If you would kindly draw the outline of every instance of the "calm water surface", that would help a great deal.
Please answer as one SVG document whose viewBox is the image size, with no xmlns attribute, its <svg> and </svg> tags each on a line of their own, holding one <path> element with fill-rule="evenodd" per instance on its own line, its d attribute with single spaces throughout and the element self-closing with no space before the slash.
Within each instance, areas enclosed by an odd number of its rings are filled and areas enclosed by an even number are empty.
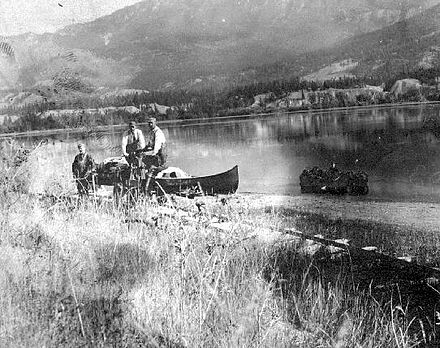
<svg viewBox="0 0 440 348">
<path fill-rule="evenodd" d="M 205 175 L 221 172 L 238 163 L 240 174 L 240 192 L 300 195 L 299 176 L 304 168 L 315 166 L 327 167 L 334 163 L 342 169 L 360 169 L 369 173 L 370 195 L 358 199 L 372 199 L 406 201 L 423 201 L 440 202 L 440 105 L 419 105 L 414 106 L 293 114 L 278 114 L 253 118 L 222 120 L 212 123 L 158 124 L 166 133 L 169 144 L 169 165 L 179 167 L 193 175 Z M 88 146 L 89 151 L 98 162 L 109 156 L 121 155 L 120 146 L 121 130 L 114 130 L 100 133 L 86 132 L 79 134 L 59 134 L 51 138 L 48 148 L 53 154 L 53 162 L 68 173 L 76 150 L 76 143 L 83 140 Z M 22 140 L 29 143 L 37 139 L 29 137 Z"/>
</svg>

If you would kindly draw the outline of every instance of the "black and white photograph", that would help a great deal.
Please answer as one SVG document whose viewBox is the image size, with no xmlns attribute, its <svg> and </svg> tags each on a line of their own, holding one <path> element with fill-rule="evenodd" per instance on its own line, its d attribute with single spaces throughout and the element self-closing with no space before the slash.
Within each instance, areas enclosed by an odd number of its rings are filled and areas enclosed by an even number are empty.
<svg viewBox="0 0 440 348">
<path fill-rule="evenodd" d="M 440 0 L 0 0 L 0 347 L 158 347 L 187 348 L 191 347 L 411 348 L 440 346 Z"/>
</svg>

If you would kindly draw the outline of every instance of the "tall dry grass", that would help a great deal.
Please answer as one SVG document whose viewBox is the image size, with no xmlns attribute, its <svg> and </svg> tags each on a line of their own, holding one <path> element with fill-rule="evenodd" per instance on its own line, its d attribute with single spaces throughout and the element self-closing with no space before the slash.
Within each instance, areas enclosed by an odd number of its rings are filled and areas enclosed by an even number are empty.
<svg viewBox="0 0 440 348">
<path fill-rule="evenodd" d="M 200 213 L 193 201 L 175 202 L 174 208 L 179 205 L 190 211 L 189 215 L 160 215 L 154 203 L 144 202 L 129 210 L 105 203 L 48 200 L 29 195 L 24 185 L 19 189 L 11 180 L 22 179 L 26 182 L 26 174 L 9 175 L 16 170 L 26 172 L 22 164 L 14 169 L 10 164 L 2 173 L 1 189 L 7 202 L 1 206 L 0 231 L 0 347 L 51 347 L 106 346 L 125 347 L 142 346 L 165 347 L 411 347 L 425 338 L 403 304 L 377 300 L 368 292 L 346 281 L 346 276 L 335 277 L 334 281 L 326 282 L 316 273 L 317 262 L 298 253 L 303 245 L 281 242 L 269 243 L 248 237 L 250 229 L 239 225 L 243 221 L 253 221 L 255 228 L 279 225 L 278 215 L 248 210 L 245 201 L 237 207 L 212 200 Z M 233 223 L 230 230 L 211 229 L 208 222 L 214 213 Z M 52 181 L 42 188 L 50 193 Z M 33 163 L 31 154 L 27 163 Z"/>
</svg>

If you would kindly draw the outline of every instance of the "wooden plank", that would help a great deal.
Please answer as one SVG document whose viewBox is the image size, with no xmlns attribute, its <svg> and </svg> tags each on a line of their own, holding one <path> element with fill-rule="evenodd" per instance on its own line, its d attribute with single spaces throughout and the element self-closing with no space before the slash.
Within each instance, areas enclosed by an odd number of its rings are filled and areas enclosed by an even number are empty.
<svg viewBox="0 0 440 348">
<path fill-rule="evenodd" d="M 378 248 L 374 246 L 360 247 L 353 246 L 349 244 L 348 240 L 336 240 L 325 238 L 321 236 L 314 236 L 306 234 L 296 229 L 291 228 L 279 229 L 269 227 L 264 229 L 265 234 L 275 234 L 274 238 L 263 238 L 255 232 L 251 233 L 251 236 L 260 238 L 262 241 L 273 242 L 284 234 L 292 235 L 304 240 L 310 240 L 325 246 L 336 248 L 336 251 L 342 251 L 346 252 L 352 257 L 356 256 L 365 259 L 366 263 L 377 259 L 381 262 L 397 268 L 411 270 L 411 274 L 416 275 L 421 279 L 435 278 L 440 280 L 440 269 L 418 264 L 413 261 L 413 257 L 406 256 L 396 257 L 377 252 Z M 222 222 L 214 222 L 209 225 L 223 232 L 229 232 L 238 227 L 244 227 L 255 231 L 256 227 L 251 224 L 233 224 L 227 221 Z"/>
<path fill-rule="evenodd" d="M 399 258 L 377 252 L 377 248 L 373 249 L 366 249 L 359 247 L 352 246 L 348 244 L 337 242 L 337 241 L 320 237 L 307 235 L 295 229 L 284 229 L 285 233 L 293 234 L 307 240 L 311 240 L 324 245 L 337 247 L 343 249 L 352 255 L 358 255 L 364 257 L 367 259 L 378 259 L 391 265 L 403 268 L 411 269 L 417 273 L 423 278 L 436 277 L 434 278 L 440 279 L 440 270 L 435 268 L 418 264 L 410 261 L 406 257 Z"/>
</svg>

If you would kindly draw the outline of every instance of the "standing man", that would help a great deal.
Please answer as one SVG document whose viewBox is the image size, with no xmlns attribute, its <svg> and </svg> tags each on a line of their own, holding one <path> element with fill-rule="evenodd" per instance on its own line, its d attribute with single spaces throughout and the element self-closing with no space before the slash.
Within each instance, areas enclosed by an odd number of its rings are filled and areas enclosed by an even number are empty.
<svg viewBox="0 0 440 348">
<path fill-rule="evenodd" d="M 123 134 L 122 141 L 122 150 L 123 154 L 126 158 L 129 164 L 134 164 L 138 166 L 141 162 L 141 157 L 136 155 L 139 151 L 145 148 L 145 139 L 143 134 L 141 130 L 136 128 L 136 124 L 133 120 L 129 124 L 129 129 Z"/>
<path fill-rule="evenodd" d="M 156 124 L 156 119 L 152 117 L 147 120 L 148 132 L 148 141 L 147 145 L 145 149 L 146 153 L 146 157 L 144 161 L 147 167 L 147 170 L 153 166 L 159 169 L 164 169 L 167 160 L 167 156 L 166 141 L 165 136 L 163 132 Z"/>
<path fill-rule="evenodd" d="M 95 166 L 92 156 L 86 153 L 86 146 L 81 142 L 78 146 L 79 153 L 76 155 L 72 164 L 72 170 L 73 176 L 76 181 L 78 193 L 81 197 L 88 195 L 90 186 L 90 181 L 92 172 Z"/>
<path fill-rule="evenodd" d="M 147 120 L 148 132 L 148 141 L 147 145 L 144 149 L 145 153 L 145 157 L 143 159 L 145 166 L 145 170 L 146 172 L 142 183 L 141 188 L 143 192 L 148 194 L 151 180 L 158 172 L 166 168 L 167 155 L 166 142 L 165 136 L 163 132 L 156 124 L 156 119 L 152 117 Z"/>
</svg>

